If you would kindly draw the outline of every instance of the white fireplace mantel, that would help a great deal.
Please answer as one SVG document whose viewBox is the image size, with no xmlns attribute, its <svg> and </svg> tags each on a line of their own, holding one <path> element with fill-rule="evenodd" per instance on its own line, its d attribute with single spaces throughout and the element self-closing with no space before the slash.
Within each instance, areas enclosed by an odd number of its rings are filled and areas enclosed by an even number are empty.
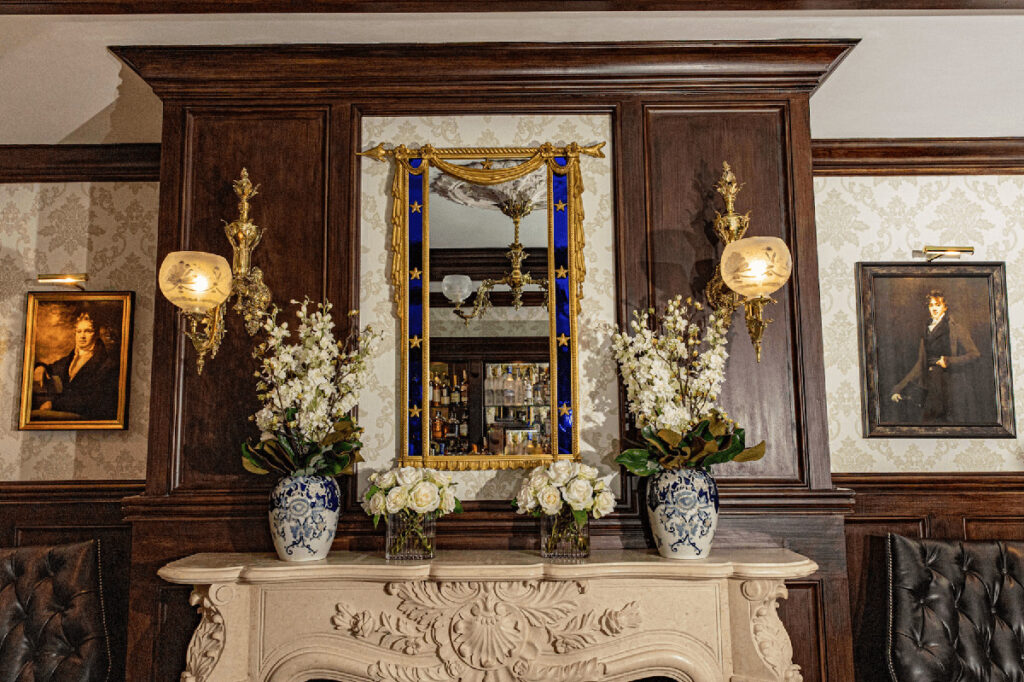
<svg viewBox="0 0 1024 682">
<path fill-rule="evenodd" d="M 443 551 L 431 562 L 388 563 L 380 555 L 338 552 L 319 562 L 295 565 L 261 554 L 197 554 L 166 565 L 158 573 L 169 582 L 195 585 L 191 601 L 203 615 L 189 646 L 183 682 L 289 682 L 314 679 L 351 681 L 384 680 L 403 682 L 626 681 L 655 675 L 696 682 L 800 682 L 799 668 L 792 663 L 792 644 L 777 614 L 777 600 L 787 596 L 784 580 L 808 576 L 818 568 L 813 561 L 784 549 L 726 549 L 714 551 L 708 560 L 668 561 L 651 552 L 627 550 L 597 551 L 583 564 L 546 563 L 533 551 Z"/>
</svg>

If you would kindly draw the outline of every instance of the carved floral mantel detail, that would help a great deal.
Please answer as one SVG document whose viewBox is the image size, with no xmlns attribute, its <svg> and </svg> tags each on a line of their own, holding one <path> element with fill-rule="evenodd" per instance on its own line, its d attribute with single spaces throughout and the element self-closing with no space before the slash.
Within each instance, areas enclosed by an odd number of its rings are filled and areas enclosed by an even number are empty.
<svg viewBox="0 0 1024 682">
<path fill-rule="evenodd" d="M 786 596 L 784 580 L 808 577 L 818 569 L 813 561 L 782 548 L 721 548 L 701 562 L 672 561 L 642 549 L 594 550 L 586 561 L 568 565 L 544 561 L 534 552 L 515 550 L 445 550 L 430 562 L 387 562 L 381 555 L 334 551 L 323 561 L 294 565 L 267 554 L 199 554 L 164 565 L 158 574 L 172 583 L 194 585 L 193 601 L 202 617 L 189 649 L 181 682 L 295 682 L 312 679 L 411 682 L 624 682 L 658 675 L 691 682 L 800 682 L 800 670 L 792 661 L 792 645 L 777 614 L 777 601 Z"/>
<path fill-rule="evenodd" d="M 218 607 L 229 602 L 235 594 L 231 585 L 212 585 L 194 588 L 190 596 L 190 605 L 195 606 L 201 617 L 200 623 L 192 636 L 188 650 L 186 669 L 181 675 L 181 682 L 205 682 L 217 664 L 225 645 L 225 629 L 224 618 Z"/>
<path fill-rule="evenodd" d="M 579 598 L 588 588 L 586 581 L 508 581 L 504 582 L 415 582 L 387 583 L 385 592 L 400 599 L 397 608 L 401 615 L 355 610 L 343 602 L 336 604 L 337 615 L 332 618 L 333 627 L 379 647 L 412 655 L 432 652 L 442 664 L 433 666 L 374 663 L 367 672 L 373 680 L 414 680 L 459 679 L 468 681 L 537 680 L 598 680 L 605 674 L 605 666 L 593 658 L 560 667 L 536 664 L 536 657 L 543 649 L 558 654 L 589 648 L 603 639 L 613 638 L 641 626 L 640 607 L 634 600 L 617 609 L 581 610 Z"/>
<path fill-rule="evenodd" d="M 783 582 L 776 580 L 749 580 L 742 583 L 741 590 L 744 597 L 751 602 L 751 616 L 750 621 L 751 633 L 759 655 L 762 660 L 781 682 L 803 682 L 800 667 L 792 662 L 793 650 L 791 640 L 778 614 L 778 600 L 788 597 L 788 590 Z"/>
</svg>

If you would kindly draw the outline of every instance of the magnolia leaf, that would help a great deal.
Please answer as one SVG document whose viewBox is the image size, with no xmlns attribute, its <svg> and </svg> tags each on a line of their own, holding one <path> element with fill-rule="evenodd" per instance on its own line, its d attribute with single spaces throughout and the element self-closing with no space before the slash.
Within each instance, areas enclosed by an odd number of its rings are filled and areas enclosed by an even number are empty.
<svg viewBox="0 0 1024 682">
<path fill-rule="evenodd" d="M 648 450 L 638 448 L 626 450 L 618 456 L 615 461 L 637 476 L 643 477 L 651 475 L 661 470 L 661 468 L 656 461 L 652 459 L 651 454 Z"/>
<path fill-rule="evenodd" d="M 242 443 L 242 451 L 243 455 L 242 460 L 243 467 L 248 471 L 252 473 L 263 475 L 270 473 L 268 468 L 264 467 L 264 462 L 250 451 L 246 444 Z"/>
<path fill-rule="evenodd" d="M 709 421 L 709 429 L 712 435 L 716 437 L 720 437 L 726 435 L 729 425 L 727 420 L 721 418 L 717 413 L 713 413 Z"/>
<path fill-rule="evenodd" d="M 685 466 L 689 463 L 688 451 L 687 451 L 687 456 L 676 454 L 665 456 L 658 461 L 662 468 L 669 470 L 673 470 L 681 468 Z"/>
<path fill-rule="evenodd" d="M 764 456 L 766 449 L 766 443 L 763 441 L 758 444 L 741 452 L 735 457 L 734 461 L 741 462 L 755 461 L 760 459 Z"/>
<path fill-rule="evenodd" d="M 658 437 L 665 441 L 670 446 L 674 448 L 678 447 L 683 437 L 681 433 L 668 429 L 663 429 L 657 432 Z"/>
</svg>

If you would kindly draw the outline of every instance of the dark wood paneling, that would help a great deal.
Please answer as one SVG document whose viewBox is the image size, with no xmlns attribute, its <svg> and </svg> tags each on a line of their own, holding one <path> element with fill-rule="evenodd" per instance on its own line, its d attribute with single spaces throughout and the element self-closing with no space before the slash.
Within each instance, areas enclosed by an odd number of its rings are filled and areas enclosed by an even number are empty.
<svg viewBox="0 0 1024 682">
<path fill-rule="evenodd" d="M 712 188 L 727 158 L 748 185 L 739 203 L 754 210 L 754 233 L 781 234 L 791 242 L 800 268 L 775 311 L 762 365 L 752 363 L 752 352 L 738 320 L 732 371 L 749 412 L 739 415 L 774 443 L 765 466 L 724 481 L 720 545 L 785 545 L 816 560 L 821 570 L 797 587 L 785 619 L 799 631 L 798 660 L 810 679 L 842 679 L 851 666 L 847 580 L 842 516 L 851 506 L 849 495 L 831 489 L 825 431 L 813 212 L 808 97 L 853 45 L 849 40 L 742 43 L 432 45 L 426 58 L 420 46 L 275 46 L 228 48 L 115 48 L 165 101 L 158 256 L 184 246 L 228 253 L 219 224 L 235 215 L 230 183 L 244 163 L 264 191 L 253 203 L 254 220 L 268 230 L 256 256 L 278 301 L 325 292 L 339 309 L 358 300 L 359 162 L 354 152 L 376 142 L 360 139 L 361 116 L 493 114 L 608 114 L 612 118 L 618 322 L 693 277 L 676 253 L 704 239 L 703 258 L 709 259 L 715 248 L 706 231 L 716 200 Z M 234 322 L 224 347 L 200 380 L 194 377 L 194 355 L 183 341 L 154 348 L 149 465 L 146 493 L 125 503 L 133 529 L 131 637 L 133 679 L 168 679 L 174 667 L 154 660 L 158 640 L 179 648 L 187 639 L 193 616 L 170 608 L 155 570 L 168 561 L 199 551 L 269 551 L 264 488 L 271 482 L 242 474 L 236 451 L 254 407 L 246 337 Z M 507 500 L 482 500 L 439 526 L 441 547 L 518 548 L 537 545 L 537 521 L 510 512 Z M 594 547 L 645 547 L 636 481 L 626 475 L 616 513 L 593 524 Z M 357 508 L 355 482 L 350 479 L 335 549 L 381 549 L 382 535 Z M 176 323 L 170 304 L 158 301 L 153 332 L 157 338 L 172 338 Z M 769 408 L 752 402 L 781 394 L 786 398 Z M 663 175 L 699 171 L 682 184 Z M 673 225 L 683 206 L 692 213 L 688 222 Z M 629 434 L 629 422 L 620 410 L 623 435 Z"/>
<path fill-rule="evenodd" d="M 646 109 L 648 211 L 650 216 L 649 259 L 651 270 L 651 298 L 660 305 L 676 294 L 699 297 L 712 275 L 722 247 L 712 229 L 716 212 L 725 209 L 714 187 L 722 173 L 722 161 L 728 161 L 744 186 L 736 202 L 739 212 L 753 211 L 748 236 L 775 235 L 793 244 L 793 231 L 787 145 L 788 113 L 785 103 L 757 106 L 750 104 L 687 107 L 657 106 Z M 792 286 L 777 294 L 778 304 L 770 307 L 769 315 L 776 320 L 765 332 L 762 362 L 757 364 L 741 314 L 735 315 L 731 329 L 726 375 L 744 377 L 743 381 L 725 381 L 721 400 L 727 411 L 745 427 L 750 442 L 765 440 L 771 444 L 771 455 L 762 461 L 721 470 L 729 478 L 773 479 L 789 483 L 804 483 L 797 420 L 798 385 L 789 360 L 793 352 Z"/>
<path fill-rule="evenodd" d="M 137 181 L 154 182 L 159 180 L 160 144 L 101 144 L 97 145 L 0 145 L 0 182 L 9 183 L 48 182 L 74 182 Z"/>
<path fill-rule="evenodd" d="M 0 0 L 0 14 L 92 14 L 294 12 L 367 12 L 371 13 L 446 12 L 524 12 L 691 11 L 867 10 L 872 11 L 915 10 L 1018 10 L 1024 8 L 1021 0 L 489 0 L 485 2 L 478 0 L 295 0 L 225 0 L 215 3 L 198 0 Z"/>
<path fill-rule="evenodd" d="M 1024 138 L 1010 138 L 824 139 L 813 141 L 814 174 L 822 176 L 836 175 L 840 176 L 859 175 L 877 176 L 902 175 L 1024 174 Z"/>
<path fill-rule="evenodd" d="M 0 546 L 20 546 L 62 544 L 92 540 L 100 542 L 100 556 L 107 627 L 110 640 L 113 682 L 125 679 L 126 636 L 128 609 L 130 548 L 130 526 L 122 520 L 120 509 L 122 497 L 140 493 L 143 488 L 141 481 L 80 482 L 56 481 L 52 482 L 0 482 Z"/>
<path fill-rule="evenodd" d="M 294 316 L 289 300 L 324 296 L 324 273 L 327 267 L 325 183 L 328 115 L 325 108 L 225 109 L 214 111 L 198 108 L 187 112 L 187 133 L 183 175 L 186 181 L 180 247 L 232 256 L 221 223 L 237 218 L 237 201 L 230 184 L 245 166 L 262 191 L 252 202 L 252 219 L 265 230 L 253 257 L 253 265 L 261 268 L 276 302 L 286 308 L 280 319 Z M 226 335 L 216 359 L 208 363 L 201 377 L 190 369 L 182 375 L 178 475 L 177 489 L 240 489 L 267 486 L 267 481 L 244 472 L 237 454 L 239 443 L 257 434 L 248 417 L 259 409 L 253 376 L 256 364 L 251 355 L 252 341 L 246 332 L 240 316 L 232 312 L 227 317 Z"/>
<path fill-rule="evenodd" d="M 883 597 L 878 581 L 884 569 L 884 556 L 876 540 L 891 532 L 912 537 L 963 540 L 1024 540 L 1024 473 L 912 474 L 833 474 L 835 484 L 856 492 L 854 512 L 846 521 L 846 539 L 853 641 L 874 643 L 873 630 L 878 627 L 873 618 L 866 618 L 864 614 L 873 614 L 881 605 L 876 601 Z M 855 648 L 858 679 L 869 679 L 880 655 L 878 648 L 867 645 Z"/>
</svg>

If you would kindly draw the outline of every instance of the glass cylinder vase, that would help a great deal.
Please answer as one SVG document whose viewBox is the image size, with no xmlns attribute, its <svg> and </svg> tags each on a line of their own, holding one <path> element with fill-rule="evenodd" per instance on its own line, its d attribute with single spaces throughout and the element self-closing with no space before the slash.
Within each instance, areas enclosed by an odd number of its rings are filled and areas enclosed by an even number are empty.
<svg viewBox="0 0 1024 682">
<path fill-rule="evenodd" d="M 422 514 L 407 509 L 386 516 L 386 540 L 385 555 L 387 560 L 420 560 L 433 559 L 435 552 L 435 545 L 437 512 Z"/>
<path fill-rule="evenodd" d="M 582 525 L 578 524 L 569 506 L 564 504 L 556 515 L 541 515 L 541 557 L 556 559 L 577 560 L 587 558 L 590 553 L 589 515 L 586 516 Z"/>
</svg>

